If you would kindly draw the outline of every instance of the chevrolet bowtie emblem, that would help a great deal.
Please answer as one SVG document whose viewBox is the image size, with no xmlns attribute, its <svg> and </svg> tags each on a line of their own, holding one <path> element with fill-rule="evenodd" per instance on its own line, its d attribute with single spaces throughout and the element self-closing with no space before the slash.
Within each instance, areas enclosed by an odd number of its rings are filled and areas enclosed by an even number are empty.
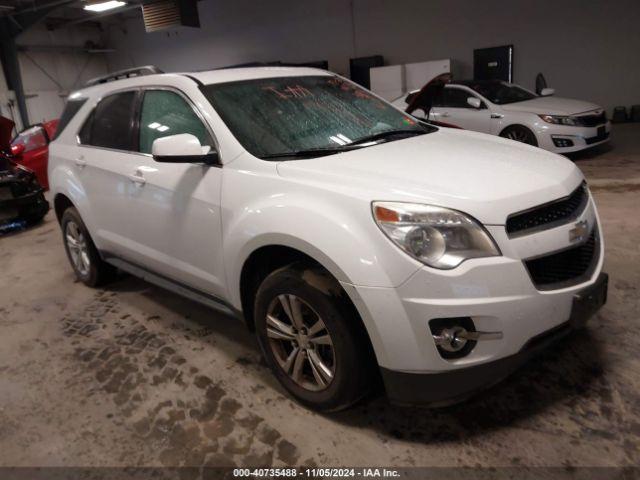
<svg viewBox="0 0 640 480">
<path fill-rule="evenodd" d="M 572 243 L 584 240 L 588 233 L 588 224 L 586 219 L 575 224 L 574 228 L 569 231 L 569 241 Z"/>
</svg>

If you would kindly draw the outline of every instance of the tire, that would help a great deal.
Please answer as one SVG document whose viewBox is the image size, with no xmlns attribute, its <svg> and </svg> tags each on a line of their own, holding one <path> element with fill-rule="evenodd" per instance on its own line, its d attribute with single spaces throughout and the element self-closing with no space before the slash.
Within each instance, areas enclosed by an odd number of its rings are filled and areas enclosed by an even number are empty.
<svg viewBox="0 0 640 480">
<path fill-rule="evenodd" d="M 267 363 L 282 386 L 301 404 L 318 411 L 336 411 L 349 407 L 367 394 L 374 383 L 367 340 L 358 319 L 353 317 L 353 310 L 343 297 L 344 293 L 338 283 L 323 270 L 294 264 L 275 271 L 264 280 L 257 291 L 254 310 L 256 331 L 259 343 Z M 294 320 L 297 304 L 304 327 L 297 331 Z M 281 328 L 274 327 L 273 316 L 286 326 Z M 313 331 L 318 319 L 323 323 L 324 329 Z M 291 327 L 298 332 L 292 335 L 285 327 Z M 294 357 L 288 368 L 283 361 Z M 273 338 L 282 335 L 284 331 L 284 338 Z M 324 386 L 318 376 L 324 381 Z"/>
<path fill-rule="evenodd" d="M 77 210 L 72 207 L 70 207 L 64 211 L 61 220 L 61 225 L 63 236 L 63 242 L 67 256 L 77 278 L 86 285 L 92 287 L 96 287 L 104 284 L 115 278 L 116 274 L 116 269 L 102 260 Z M 76 242 L 74 247 L 72 239 Z"/>
<path fill-rule="evenodd" d="M 524 126 L 520 125 L 515 125 L 505 128 L 500 134 L 501 137 L 506 138 L 523 143 L 533 146 L 537 147 L 538 145 L 537 139 L 534 133 L 528 128 Z"/>
</svg>

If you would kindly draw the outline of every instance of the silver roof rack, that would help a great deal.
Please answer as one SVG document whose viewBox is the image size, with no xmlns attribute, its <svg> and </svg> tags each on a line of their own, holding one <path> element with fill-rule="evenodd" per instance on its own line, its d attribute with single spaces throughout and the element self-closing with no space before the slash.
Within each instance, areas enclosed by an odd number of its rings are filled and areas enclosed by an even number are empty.
<svg viewBox="0 0 640 480">
<path fill-rule="evenodd" d="M 85 86 L 87 87 L 109 82 L 122 79 L 139 76 L 142 76 L 165 73 L 157 67 L 150 65 L 144 66 L 121 70 L 102 76 L 94 78 L 86 82 Z"/>
</svg>

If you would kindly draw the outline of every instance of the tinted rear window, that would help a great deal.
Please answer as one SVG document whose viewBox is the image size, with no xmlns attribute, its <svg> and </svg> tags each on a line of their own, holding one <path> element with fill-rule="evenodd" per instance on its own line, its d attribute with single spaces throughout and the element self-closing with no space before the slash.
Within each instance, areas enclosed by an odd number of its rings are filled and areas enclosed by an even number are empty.
<svg viewBox="0 0 640 480">
<path fill-rule="evenodd" d="M 88 100 L 85 98 L 83 99 L 79 99 L 73 100 L 69 99 L 66 104 L 62 114 L 59 120 L 58 126 L 55 134 L 54 139 L 58 137 L 65 128 L 84 104 Z"/>
<path fill-rule="evenodd" d="M 100 101 L 93 114 L 93 118 L 90 124 L 90 137 L 86 143 L 95 146 L 123 150 L 132 150 L 132 123 L 136 92 L 131 91 L 111 95 Z"/>
</svg>

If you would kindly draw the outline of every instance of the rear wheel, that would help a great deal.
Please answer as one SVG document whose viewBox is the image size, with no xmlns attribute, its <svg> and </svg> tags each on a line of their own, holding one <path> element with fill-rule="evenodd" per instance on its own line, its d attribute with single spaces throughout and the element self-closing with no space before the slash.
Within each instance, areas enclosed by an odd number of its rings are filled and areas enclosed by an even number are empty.
<svg viewBox="0 0 640 480">
<path fill-rule="evenodd" d="M 321 411 L 333 411 L 343 409 L 353 404 L 367 393 L 372 383 L 370 363 L 363 335 L 341 295 L 342 290 L 337 282 L 322 271 L 292 265 L 273 272 L 264 280 L 257 293 L 255 307 L 255 323 L 259 342 L 268 364 L 284 388 L 302 404 Z"/>
<path fill-rule="evenodd" d="M 534 133 L 528 128 L 520 125 L 515 125 L 506 128 L 500 135 L 501 137 L 506 138 L 537 147 L 538 143 Z"/>
<path fill-rule="evenodd" d="M 78 212 L 75 208 L 71 207 L 64 211 L 61 221 L 61 225 L 66 253 L 77 278 L 88 286 L 95 287 L 107 282 L 115 277 L 116 269 L 102 260 Z"/>
</svg>

